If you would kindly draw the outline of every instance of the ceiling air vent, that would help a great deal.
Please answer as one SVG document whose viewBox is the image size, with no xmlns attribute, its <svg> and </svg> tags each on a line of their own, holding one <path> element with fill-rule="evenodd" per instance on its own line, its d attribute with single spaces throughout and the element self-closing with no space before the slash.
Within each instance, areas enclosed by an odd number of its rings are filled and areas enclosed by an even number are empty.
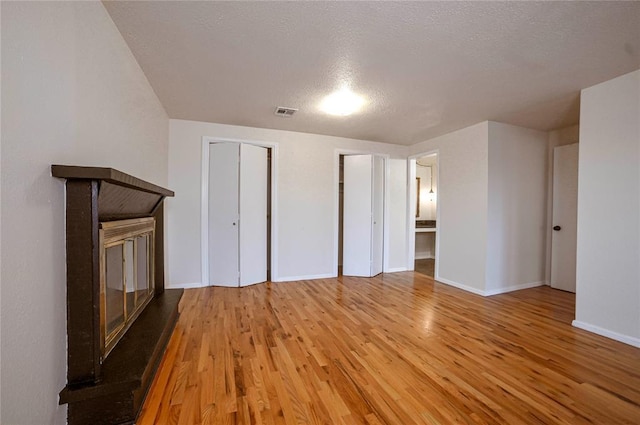
<svg viewBox="0 0 640 425">
<path fill-rule="evenodd" d="M 278 106 L 275 110 L 275 115 L 283 117 L 290 117 L 294 115 L 298 110 L 299 109 Z"/>
</svg>

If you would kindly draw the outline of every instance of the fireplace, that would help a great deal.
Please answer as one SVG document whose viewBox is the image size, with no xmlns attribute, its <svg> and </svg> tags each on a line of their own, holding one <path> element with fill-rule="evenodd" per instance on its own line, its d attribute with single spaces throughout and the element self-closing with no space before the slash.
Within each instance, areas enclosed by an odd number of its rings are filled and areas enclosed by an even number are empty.
<svg viewBox="0 0 640 425">
<path fill-rule="evenodd" d="M 171 191 L 110 168 L 52 165 L 52 175 L 66 180 L 67 343 L 67 385 L 60 393 L 60 404 L 68 404 L 68 425 L 134 424 L 178 318 L 178 306 L 183 290 L 164 288 L 164 261 L 163 202 L 166 197 L 175 195 Z"/>
<path fill-rule="evenodd" d="M 153 288 L 151 284 L 153 280 L 153 246 L 155 230 L 155 221 L 153 217 L 100 223 L 100 296 L 101 354 L 103 361 L 113 348 L 129 328 L 153 296 Z"/>
</svg>

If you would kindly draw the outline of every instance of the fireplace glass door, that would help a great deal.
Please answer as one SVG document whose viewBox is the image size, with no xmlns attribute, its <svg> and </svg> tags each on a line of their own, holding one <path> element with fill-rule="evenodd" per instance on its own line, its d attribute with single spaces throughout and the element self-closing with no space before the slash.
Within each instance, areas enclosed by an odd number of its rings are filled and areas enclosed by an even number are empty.
<svg viewBox="0 0 640 425">
<path fill-rule="evenodd" d="M 102 354 L 103 360 L 153 296 L 152 274 L 153 268 L 153 241 L 155 226 L 154 218 L 144 218 L 101 223 L 100 232 L 102 246 L 101 253 L 101 296 Z"/>
<path fill-rule="evenodd" d="M 125 317 L 124 310 L 124 299 L 122 283 L 124 259 L 123 250 L 123 244 L 119 244 L 106 249 L 106 288 L 105 292 L 106 324 L 106 335 L 112 335 L 120 329 L 124 324 Z"/>
</svg>

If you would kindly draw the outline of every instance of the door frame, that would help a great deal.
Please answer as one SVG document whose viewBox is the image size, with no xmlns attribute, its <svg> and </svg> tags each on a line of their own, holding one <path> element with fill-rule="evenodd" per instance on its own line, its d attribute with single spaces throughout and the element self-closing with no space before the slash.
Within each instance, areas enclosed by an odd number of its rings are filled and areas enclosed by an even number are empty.
<svg viewBox="0 0 640 425">
<path fill-rule="evenodd" d="M 436 154 L 436 173 L 437 187 L 436 200 L 437 202 L 436 209 L 435 254 L 434 269 L 434 280 L 439 280 L 440 249 L 441 231 L 440 220 L 442 183 L 440 177 L 440 154 L 439 149 L 432 150 L 410 155 L 407 160 L 407 185 L 408 189 L 407 204 L 407 270 L 411 271 L 415 270 L 415 255 L 416 219 L 415 215 L 417 198 L 416 193 L 416 160 L 422 157 Z"/>
<path fill-rule="evenodd" d="M 201 238 L 201 277 L 203 286 L 209 287 L 209 270 L 208 266 L 209 246 L 208 240 L 209 226 L 208 219 L 209 207 L 208 203 L 209 189 L 209 145 L 213 143 L 224 143 L 247 144 L 258 146 L 271 149 L 271 209 L 270 213 L 271 223 L 271 239 L 270 243 L 271 259 L 270 269 L 272 282 L 277 281 L 279 277 L 277 263 L 278 265 L 278 232 L 277 183 L 278 147 L 278 143 L 244 139 L 226 138 L 202 136 L 201 190 L 201 230 L 200 234 Z"/>
<path fill-rule="evenodd" d="M 334 230 L 333 277 L 338 277 L 339 235 L 339 213 L 340 169 L 340 155 L 371 155 L 380 157 L 384 159 L 383 174 L 384 182 L 383 186 L 384 190 L 383 203 L 384 201 L 383 212 L 383 273 L 388 272 L 389 268 L 389 194 L 387 188 L 388 181 L 390 174 L 389 160 L 390 154 L 383 154 L 365 150 L 359 150 L 336 148 L 334 151 Z"/>
</svg>

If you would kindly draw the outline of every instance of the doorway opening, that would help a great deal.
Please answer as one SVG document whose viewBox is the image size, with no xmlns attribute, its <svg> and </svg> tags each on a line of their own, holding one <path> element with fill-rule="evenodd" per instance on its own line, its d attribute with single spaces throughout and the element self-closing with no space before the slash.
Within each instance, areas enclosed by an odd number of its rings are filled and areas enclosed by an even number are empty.
<svg viewBox="0 0 640 425">
<path fill-rule="evenodd" d="M 438 246 L 438 212 L 439 172 L 437 151 L 414 156 L 409 162 L 411 180 L 410 188 L 411 198 L 410 225 L 410 248 L 409 259 L 415 271 L 432 278 L 437 278 Z"/>
</svg>

